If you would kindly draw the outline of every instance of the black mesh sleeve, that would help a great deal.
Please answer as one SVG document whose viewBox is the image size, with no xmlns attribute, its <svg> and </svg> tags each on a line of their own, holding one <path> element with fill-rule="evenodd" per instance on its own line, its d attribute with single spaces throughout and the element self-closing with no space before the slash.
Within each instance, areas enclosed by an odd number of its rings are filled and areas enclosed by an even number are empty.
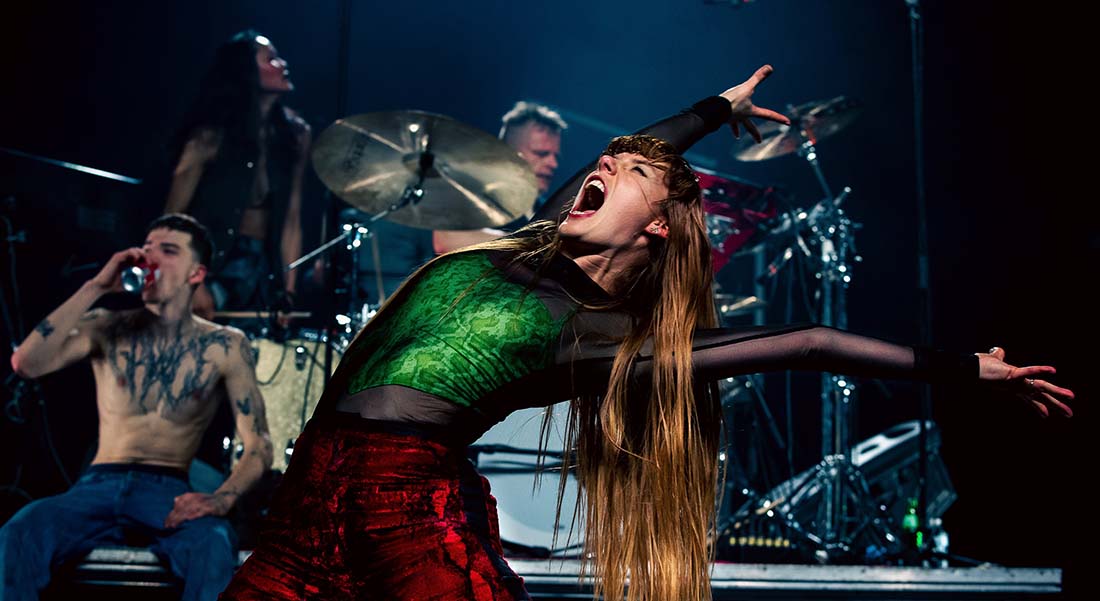
<svg viewBox="0 0 1100 601">
<path fill-rule="evenodd" d="M 699 330 L 694 337 L 692 361 L 696 379 L 713 380 L 743 374 L 785 370 L 833 372 L 847 375 L 953 383 L 975 381 L 978 374 L 977 356 L 916 348 L 817 325 L 755 327 L 743 329 L 715 329 Z M 571 361 L 570 379 L 576 393 L 600 393 L 606 388 L 617 345 L 610 342 L 587 342 L 583 338 L 564 346 L 558 363 L 566 370 Z M 652 348 L 647 344 L 637 359 L 634 374 L 640 381 L 648 381 L 652 367 Z"/>
</svg>

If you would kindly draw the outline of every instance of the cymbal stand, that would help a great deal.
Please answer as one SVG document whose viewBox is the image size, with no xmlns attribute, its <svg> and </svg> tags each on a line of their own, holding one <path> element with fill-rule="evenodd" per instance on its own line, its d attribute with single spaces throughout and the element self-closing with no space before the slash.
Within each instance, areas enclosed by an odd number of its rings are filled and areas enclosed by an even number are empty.
<svg viewBox="0 0 1100 601">
<path fill-rule="evenodd" d="M 854 538 L 868 523 L 867 516 L 856 515 L 870 507 L 864 498 L 867 488 L 851 462 L 851 423 L 858 391 L 850 378 L 830 373 L 821 373 L 822 429 L 822 462 L 819 466 L 823 483 L 823 514 L 820 551 L 826 556 L 847 555 L 856 550 L 851 548 Z M 855 250 L 854 230 L 858 228 L 839 206 L 851 190 L 846 186 L 839 196 L 834 196 L 820 167 L 813 132 L 804 127 L 800 132 L 804 141 L 798 153 L 811 167 L 825 195 L 824 199 L 805 215 L 812 241 L 817 243 L 819 269 L 815 275 L 819 282 L 819 321 L 821 325 L 843 329 L 848 327 L 846 292 L 852 280 L 851 263 L 861 261 Z"/>
<path fill-rule="evenodd" d="M 370 225 L 401 209 L 418 204 L 424 197 L 424 180 L 434 164 L 434 156 L 430 149 L 430 138 L 425 132 L 417 138 L 417 144 L 421 149 L 416 156 L 416 181 L 406 186 L 400 198 L 384 210 L 370 216 L 366 221 L 342 224 L 342 233 L 290 264 L 287 269 L 291 271 L 342 241 L 347 240 L 345 247 L 351 254 L 351 273 L 348 284 L 348 314 L 336 316 L 338 325 L 343 326 L 344 334 L 349 337 L 354 336 L 370 317 L 358 302 L 359 255 L 357 251 L 365 241 L 372 237 Z"/>
</svg>

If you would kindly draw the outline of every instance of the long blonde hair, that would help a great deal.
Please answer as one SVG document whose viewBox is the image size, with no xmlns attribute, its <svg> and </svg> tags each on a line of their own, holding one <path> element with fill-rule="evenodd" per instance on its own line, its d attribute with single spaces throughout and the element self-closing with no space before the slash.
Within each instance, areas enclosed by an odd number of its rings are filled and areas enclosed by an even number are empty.
<svg viewBox="0 0 1100 601">
<path fill-rule="evenodd" d="M 712 293 L 712 266 L 699 186 L 695 174 L 670 144 L 652 136 L 632 135 L 613 139 L 603 154 L 638 153 L 665 169 L 669 195 L 656 203 L 670 228 L 666 241 L 654 237 L 649 262 L 628 295 L 609 306 L 588 308 L 625 310 L 634 316 L 634 328 L 626 335 L 615 358 L 605 395 L 573 399 L 567 426 L 564 464 L 575 472 L 584 498 L 585 550 L 582 572 L 595 576 L 595 596 L 611 601 L 710 600 L 709 570 L 713 554 L 710 542 L 715 518 L 721 410 L 715 386 L 693 382 L 691 363 L 693 330 L 717 325 Z M 461 250 L 492 249 L 517 252 L 516 260 L 544 260 L 559 251 L 556 223 L 542 222 L 530 225 L 519 235 L 488 242 Z M 652 381 L 636 382 L 631 371 L 646 341 L 652 339 Z M 568 470 L 563 470 L 559 490 L 559 514 Z M 390 300 L 403 297 L 401 289 Z"/>
<path fill-rule="evenodd" d="M 577 399 L 571 406 L 566 448 L 575 447 L 575 472 L 584 492 L 585 548 L 584 571 L 595 575 L 595 596 L 611 601 L 710 600 L 709 572 L 713 551 L 709 542 L 715 518 L 721 409 L 714 386 L 694 382 L 691 363 L 692 336 L 697 327 L 714 327 L 717 321 L 712 294 L 711 250 L 708 242 L 699 186 L 695 175 L 670 144 L 648 136 L 626 136 L 613 140 L 604 154 L 636 153 L 665 168 L 669 196 L 658 203 L 669 227 L 667 241 L 653 237 L 651 260 L 624 303 L 636 320 L 616 355 L 606 393 L 601 397 Z M 645 341 L 652 340 L 652 381 L 639 383 L 630 375 Z"/>
</svg>

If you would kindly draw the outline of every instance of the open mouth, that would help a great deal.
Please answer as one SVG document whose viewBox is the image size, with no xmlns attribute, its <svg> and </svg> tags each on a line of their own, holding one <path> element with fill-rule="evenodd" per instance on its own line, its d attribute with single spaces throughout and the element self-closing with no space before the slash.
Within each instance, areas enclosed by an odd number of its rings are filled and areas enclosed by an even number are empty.
<svg viewBox="0 0 1100 601">
<path fill-rule="evenodd" d="M 604 202 L 606 189 L 604 183 L 598 179 L 593 179 L 586 183 L 575 204 L 570 213 L 570 217 L 585 217 L 590 216 L 598 211 L 602 206 Z"/>
</svg>

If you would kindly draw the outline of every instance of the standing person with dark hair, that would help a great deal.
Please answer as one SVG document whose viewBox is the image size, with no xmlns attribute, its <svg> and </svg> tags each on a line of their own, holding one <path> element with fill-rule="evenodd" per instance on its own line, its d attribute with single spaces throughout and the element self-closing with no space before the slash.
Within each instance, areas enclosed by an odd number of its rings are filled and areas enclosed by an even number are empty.
<svg viewBox="0 0 1100 601">
<path fill-rule="evenodd" d="M 516 151 L 531 167 L 537 180 L 539 196 L 531 212 L 500 229 L 487 228 L 479 230 L 438 230 L 433 233 L 433 248 L 438 255 L 474 244 L 498 238 L 527 224 L 546 201 L 546 196 L 559 164 L 562 133 L 569 127 L 558 112 L 544 105 L 528 101 L 518 101 L 503 117 L 499 137 Z"/>
<path fill-rule="evenodd" d="M 188 212 L 210 228 L 218 251 L 210 265 L 210 276 L 195 294 L 194 310 L 208 319 L 215 310 L 275 306 L 283 309 L 296 290 L 296 274 L 284 272 L 285 266 L 299 257 L 302 237 L 300 220 L 303 180 L 311 142 L 311 127 L 291 109 L 283 105 L 281 98 L 294 89 L 286 64 L 269 39 L 250 29 L 237 34 L 219 48 L 203 79 L 198 94 L 179 131 L 176 146 L 176 163 L 164 212 Z"/>
<path fill-rule="evenodd" d="M 273 463 L 263 398 L 255 380 L 253 352 L 247 338 L 238 330 L 208 322 L 192 314 L 192 296 L 205 277 L 212 250 L 206 228 L 188 215 L 168 214 L 151 222 L 143 246 L 116 252 L 99 273 L 38 324 L 12 356 L 12 367 L 21 377 L 38 378 L 89 357 L 95 379 L 99 426 L 98 448 L 90 466 L 66 493 L 31 502 L 0 528 L 0 567 L 3 573 L 0 601 L 32 599 L 47 585 L 53 568 L 102 544 L 120 544 L 135 538 L 151 542 L 151 548 L 184 582 L 183 600 L 213 600 L 228 582 L 237 564 L 236 534 L 224 516 Z M 222 395 L 229 400 L 245 451 L 223 484 L 211 494 L 189 492 L 187 470 Z M 90 309 L 104 294 L 122 291 L 121 270 L 136 264 L 146 265 L 152 274 L 141 291 L 142 308 L 123 311 Z"/>
<path fill-rule="evenodd" d="M 594 164 L 549 199 L 551 215 L 563 212 L 563 221 L 540 220 L 508 237 L 442 256 L 416 272 L 351 342 L 302 436 L 275 497 L 260 542 L 224 593 L 223 600 L 499 600 L 530 599 L 521 580 L 504 561 L 489 483 L 475 472 L 464 447 L 515 410 L 572 399 L 564 463 L 576 471 L 583 492 L 584 568 L 595 575 L 595 597 L 611 601 L 702 601 L 710 598 L 709 573 L 715 518 L 721 405 L 715 382 L 737 374 L 791 369 L 996 386 L 1041 411 L 1068 414 L 1072 392 L 1038 378 L 1055 370 L 1046 366 L 1018 367 L 1005 363 L 1002 348 L 972 355 L 917 348 L 814 325 L 716 329 L 710 248 L 698 178 L 680 154 L 701 137 L 725 124 L 761 139 L 752 118 L 789 122 L 782 114 L 752 105 L 751 94 L 772 70 L 765 65 L 744 82 L 650 127 L 649 134 L 614 138 Z"/>
</svg>

